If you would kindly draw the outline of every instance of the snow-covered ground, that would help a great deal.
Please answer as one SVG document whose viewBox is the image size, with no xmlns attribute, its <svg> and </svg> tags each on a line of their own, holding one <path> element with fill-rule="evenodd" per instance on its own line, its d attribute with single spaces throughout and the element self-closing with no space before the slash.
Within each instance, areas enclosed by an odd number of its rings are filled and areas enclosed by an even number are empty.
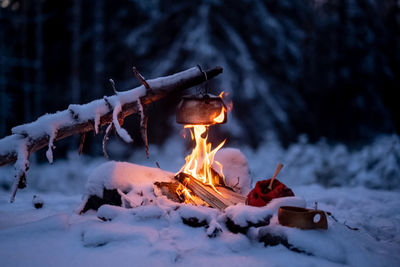
<svg viewBox="0 0 400 267">
<path fill-rule="evenodd" d="M 315 255 L 314 256 L 294 252 L 281 245 L 273 247 L 265 247 L 256 240 L 241 234 L 233 234 L 225 230 L 217 238 L 208 238 L 205 228 L 194 228 L 184 225 L 174 213 L 164 214 L 164 209 L 148 210 L 137 208 L 136 215 L 132 213 L 107 222 L 98 219 L 94 211 L 82 216 L 75 213 L 82 201 L 81 195 L 69 196 L 58 193 L 43 193 L 30 191 L 20 192 L 14 204 L 9 204 L 9 194 L 3 192 L 0 196 L 0 250 L 1 266 L 166 266 L 170 265 L 191 266 L 397 266 L 400 262 L 400 211 L 400 193 L 354 188 L 323 189 L 319 185 L 294 187 L 295 194 L 305 196 L 310 207 L 317 200 L 320 207 L 333 213 L 340 222 L 346 221 L 349 226 L 360 227 L 360 231 L 353 231 L 329 219 L 329 230 L 299 230 L 277 226 L 276 217 L 272 217 L 270 228 L 275 231 L 283 231 L 288 237 L 289 242 Z M 43 209 L 35 209 L 31 202 L 33 194 L 40 194 L 45 203 Z M 145 210 L 148 215 L 139 216 Z"/>
<path fill-rule="evenodd" d="M 87 178 L 92 170 L 106 160 L 72 156 L 65 160 L 56 160 L 53 165 L 32 165 L 28 175 L 28 188 L 18 191 L 15 203 L 9 204 L 10 192 L 6 188 L 11 183 L 12 167 L 0 167 L 0 227 L 0 266 L 167 266 L 172 265 L 191 266 L 400 266 L 400 197 L 397 159 L 399 152 L 398 137 L 384 137 L 367 147 L 356 151 L 349 151 L 343 146 L 330 147 L 323 143 L 312 145 L 302 142 L 285 150 L 277 145 L 269 144 L 256 151 L 243 148 L 250 165 L 254 182 L 271 176 L 278 160 L 286 164 L 279 179 L 290 187 L 296 195 L 305 199 L 308 207 L 314 207 L 314 202 L 318 202 L 318 208 L 332 213 L 338 222 L 328 217 L 329 230 L 301 230 L 278 225 L 275 206 L 262 208 L 261 212 L 273 214 L 269 226 L 250 229 L 246 234 L 233 234 L 224 226 L 225 217 L 240 210 L 230 210 L 225 213 L 211 209 L 186 206 L 175 209 L 177 205 L 162 201 L 132 209 L 104 206 L 97 212 L 91 211 L 79 216 L 76 211 L 80 208 Z M 144 161 L 144 151 L 136 152 L 128 161 L 155 167 L 156 160 L 164 170 L 175 172 L 183 165 L 185 152 L 180 140 L 172 140 L 163 147 L 150 147 L 150 161 Z M 184 224 L 180 216 L 185 213 L 206 216 L 210 227 L 219 227 L 222 231 L 215 237 L 209 237 L 210 228 L 193 228 Z M 306 253 L 294 252 L 282 245 L 265 247 L 258 239 L 265 232 L 286 237 L 289 243 Z M 321 186 L 329 175 L 342 187 L 325 188 Z M 43 208 L 35 209 L 32 203 L 33 195 L 38 195 L 44 202 Z M 353 227 L 358 227 L 358 231 L 349 230 L 343 223 Z M 111 221 L 101 221 L 98 217 L 109 217 Z M 359 172 L 364 172 L 366 177 L 356 176 Z M 321 173 L 325 168 L 331 172 Z M 390 192 L 384 188 L 395 189 Z"/>
</svg>

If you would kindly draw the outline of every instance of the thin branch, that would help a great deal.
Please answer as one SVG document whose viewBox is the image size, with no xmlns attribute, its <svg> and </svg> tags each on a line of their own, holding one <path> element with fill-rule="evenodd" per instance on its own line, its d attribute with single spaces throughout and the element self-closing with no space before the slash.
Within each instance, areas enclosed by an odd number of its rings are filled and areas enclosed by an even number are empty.
<svg viewBox="0 0 400 267">
<path fill-rule="evenodd" d="M 83 151 L 84 141 L 85 143 L 86 133 L 84 132 L 80 134 L 79 150 L 79 155 L 81 155 Z"/>
<path fill-rule="evenodd" d="M 111 84 L 113 90 L 115 94 L 118 94 L 118 91 L 116 89 L 114 80 L 110 78 L 109 81 Z"/>
<path fill-rule="evenodd" d="M 108 142 L 109 138 L 109 136 L 111 132 L 114 128 L 114 127 L 113 123 L 110 123 L 106 130 L 103 140 L 102 146 L 103 150 L 103 153 L 105 158 L 109 158 L 108 154 L 106 150 L 106 146 Z"/>
<path fill-rule="evenodd" d="M 146 81 L 144 77 L 140 74 L 136 67 L 134 67 L 136 66 L 132 67 L 132 70 L 137 79 L 144 85 L 147 91 L 150 90 L 150 86 L 149 85 Z"/>
<path fill-rule="evenodd" d="M 148 117 L 147 106 L 143 106 L 141 103 L 140 99 L 137 101 L 140 115 L 140 130 L 142 139 L 145 145 L 146 155 L 147 159 L 149 159 L 149 155 L 148 140 L 147 133 Z"/>
</svg>

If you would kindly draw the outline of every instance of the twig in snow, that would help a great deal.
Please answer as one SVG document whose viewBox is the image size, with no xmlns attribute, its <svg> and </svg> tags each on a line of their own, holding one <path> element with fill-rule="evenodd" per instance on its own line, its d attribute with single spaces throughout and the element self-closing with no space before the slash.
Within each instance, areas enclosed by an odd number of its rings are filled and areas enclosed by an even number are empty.
<svg viewBox="0 0 400 267">
<path fill-rule="evenodd" d="M 139 72 L 135 66 L 134 67 L 133 65 L 132 70 L 137 79 L 145 86 L 146 90 L 146 91 L 150 90 L 150 86 L 149 85 L 146 81 L 145 79 Z"/>
<path fill-rule="evenodd" d="M 357 231 L 360 230 L 356 227 L 352 227 L 346 224 L 346 222 L 345 220 L 342 224 L 348 228 L 349 229 L 355 231 Z M 326 212 L 328 216 L 334 220 L 335 222 L 340 223 L 333 215 L 331 212 Z"/>
<path fill-rule="evenodd" d="M 110 133 L 114 127 L 113 123 L 110 123 L 107 128 L 104 136 L 102 145 L 103 149 L 104 156 L 105 158 L 109 158 L 109 157 L 106 150 L 106 146 L 109 139 L 109 137 Z"/>
<path fill-rule="evenodd" d="M 156 161 L 155 163 L 157 167 L 157 168 L 161 169 L 159 163 Z"/>
</svg>

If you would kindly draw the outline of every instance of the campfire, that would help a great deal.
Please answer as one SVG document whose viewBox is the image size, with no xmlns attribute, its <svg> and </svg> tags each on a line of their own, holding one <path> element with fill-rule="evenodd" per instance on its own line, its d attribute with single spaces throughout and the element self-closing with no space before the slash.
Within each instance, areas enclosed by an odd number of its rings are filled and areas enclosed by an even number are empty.
<svg viewBox="0 0 400 267">
<path fill-rule="evenodd" d="M 225 123 L 227 120 L 227 108 L 222 99 L 224 91 L 218 96 L 213 96 L 208 94 L 184 97 L 178 107 L 177 118 L 178 123 L 184 124 L 184 128 L 189 129 L 191 138 L 195 142 L 195 146 L 190 155 L 185 158 L 186 163 L 182 167 L 175 177 L 180 183 L 176 191 L 178 195 L 182 197 L 186 203 L 197 204 L 201 203 L 216 208 L 223 209 L 232 204 L 245 203 L 246 197 L 236 193 L 225 185 L 222 164 L 214 160 L 215 154 L 225 145 L 225 140 L 212 149 L 212 144 L 208 142 L 208 135 L 209 127 L 213 125 Z"/>
<path fill-rule="evenodd" d="M 259 181 L 251 190 L 251 177 L 248 163 L 243 153 L 234 148 L 223 148 L 225 140 L 218 144 L 213 144 L 208 140 L 210 127 L 225 123 L 229 111 L 222 98 L 223 92 L 217 96 L 204 93 L 183 97 L 178 106 L 176 121 L 187 130 L 194 144 L 194 148 L 185 159 L 185 163 L 176 174 L 162 169 L 156 161 L 157 168 L 125 162 L 108 161 L 95 168 L 89 176 L 86 184 L 83 203 L 78 210 L 79 214 L 84 214 L 91 209 L 97 211 L 97 218 L 106 222 L 125 217 L 127 221 L 136 220 L 167 220 L 173 226 L 179 217 L 183 224 L 193 227 L 204 227 L 209 238 L 215 238 L 225 231 L 247 235 L 249 228 L 260 228 L 256 236 L 254 230 L 247 236 L 263 243 L 267 246 L 281 244 L 296 252 L 304 252 L 292 246 L 280 230 L 275 234 L 265 227 L 270 225 L 272 216 L 278 212 L 278 221 L 282 225 L 304 229 L 327 229 L 325 212 L 315 209 L 305 209 L 306 203 L 302 197 L 295 197 L 291 189 L 276 179 L 279 172 L 283 165 L 279 164 L 272 178 Z M 95 133 L 101 133 L 102 126 L 106 126 L 103 142 L 103 153 L 107 157 L 106 146 L 112 130 L 126 142 L 133 142 L 132 138 L 122 126 L 125 117 L 134 113 L 140 113 L 140 132 L 146 148 L 146 155 L 149 155 L 147 136 L 148 105 L 175 90 L 182 90 L 204 82 L 222 72 L 222 68 L 217 68 L 204 72 L 198 67 L 166 77 L 146 81 L 134 67 L 134 73 L 143 86 L 123 92 L 117 91 L 112 83 L 115 94 L 83 105 L 70 105 L 67 110 L 42 116 L 37 121 L 13 128 L 13 135 L 5 138 L 0 143 L 0 166 L 15 161 L 15 174 L 11 199 L 13 201 L 18 188 L 26 187 L 26 172 L 29 166 L 28 156 L 43 147 L 47 146 L 46 155 L 51 163 L 53 156 L 54 142 L 75 133 L 81 133 L 80 152 L 85 142 L 85 133 L 93 129 Z M 35 196 L 32 202 L 37 209 L 45 207 L 43 200 Z M 90 235 L 81 237 L 85 242 L 90 239 Z"/>
</svg>

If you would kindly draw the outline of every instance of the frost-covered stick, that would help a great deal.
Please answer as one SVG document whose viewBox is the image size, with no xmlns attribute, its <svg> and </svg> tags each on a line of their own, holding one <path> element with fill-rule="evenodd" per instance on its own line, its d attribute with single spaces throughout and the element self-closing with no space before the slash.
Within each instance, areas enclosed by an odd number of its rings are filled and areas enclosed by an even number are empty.
<svg viewBox="0 0 400 267">
<path fill-rule="evenodd" d="M 184 90 L 200 84 L 205 81 L 204 75 L 195 67 L 185 71 L 168 76 L 154 79 L 147 81 L 151 87 L 151 90 L 141 97 L 141 101 L 142 105 L 147 105 L 160 99 L 166 96 L 170 93 Z M 27 151 L 31 154 L 48 145 L 49 138 L 49 134 L 45 133 L 29 138 L 29 132 L 23 134 L 22 131 L 8 136 L 0 140 L 0 167 L 17 161 L 17 151 L 15 147 L 16 144 L 13 139 L 18 136 L 28 138 Z M 78 122 L 74 123 L 67 123 L 60 125 L 54 140 L 57 141 L 64 138 L 78 133 L 91 131 L 95 129 L 94 124 L 96 118 L 94 117 L 82 119 Z M 122 110 L 119 116 L 124 118 L 138 112 L 137 101 L 136 99 L 133 101 L 126 101 L 122 106 Z M 103 126 L 112 122 L 112 112 L 109 111 L 104 114 L 100 114 L 99 122 L 99 126 Z M 222 73 L 222 67 L 216 67 L 207 71 L 208 80 Z M 90 106 L 98 107 L 97 103 L 102 102 L 104 106 L 104 100 L 96 100 L 85 105 L 79 105 L 83 109 Z M 132 92 L 139 89 L 144 88 L 144 86 L 140 86 L 136 88 L 122 93 L 118 98 L 122 98 Z M 38 121 L 38 120 L 27 125 L 40 127 Z M 108 98 L 114 98 L 118 96 L 112 96 Z M 56 114 L 44 115 L 51 116 Z"/>
<path fill-rule="evenodd" d="M 29 164 L 28 160 L 29 155 L 44 147 L 48 147 L 46 155 L 51 163 L 53 158 L 52 151 L 54 147 L 54 142 L 69 136 L 95 130 L 95 132 L 104 125 L 112 123 L 116 121 L 122 121 L 125 117 L 138 112 L 138 98 L 143 105 L 147 105 L 168 95 L 169 93 L 181 91 L 200 84 L 205 81 L 204 74 L 196 67 L 168 76 L 146 81 L 150 86 L 150 90 L 146 90 L 143 85 L 127 91 L 120 92 L 116 95 L 93 101 L 84 105 L 70 105 L 67 110 L 62 111 L 52 114 L 47 114 L 40 117 L 34 122 L 18 126 L 12 129 L 12 135 L 6 136 L 0 140 L 0 167 L 12 163 L 17 162 L 15 166 L 18 182 L 13 184 L 20 185 L 24 180 L 27 168 L 23 168 L 24 164 L 18 164 L 18 162 L 25 162 Z M 208 78 L 216 76 L 223 72 L 221 67 L 216 67 L 207 71 Z M 24 143 L 26 153 L 21 153 L 20 147 L 22 141 Z M 123 129 L 119 129 L 121 133 Z M 123 137 L 130 137 L 127 135 Z"/>
<path fill-rule="evenodd" d="M 109 158 L 108 154 L 106 150 L 106 146 L 109 139 L 110 132 L 111 132 L 113 128 L 114 128 L 112 123 L 110 123 L 106 129 L 106 130 L 103 140 L 102 144 L 103 152 L 105 158 Z"/>
</svg>

